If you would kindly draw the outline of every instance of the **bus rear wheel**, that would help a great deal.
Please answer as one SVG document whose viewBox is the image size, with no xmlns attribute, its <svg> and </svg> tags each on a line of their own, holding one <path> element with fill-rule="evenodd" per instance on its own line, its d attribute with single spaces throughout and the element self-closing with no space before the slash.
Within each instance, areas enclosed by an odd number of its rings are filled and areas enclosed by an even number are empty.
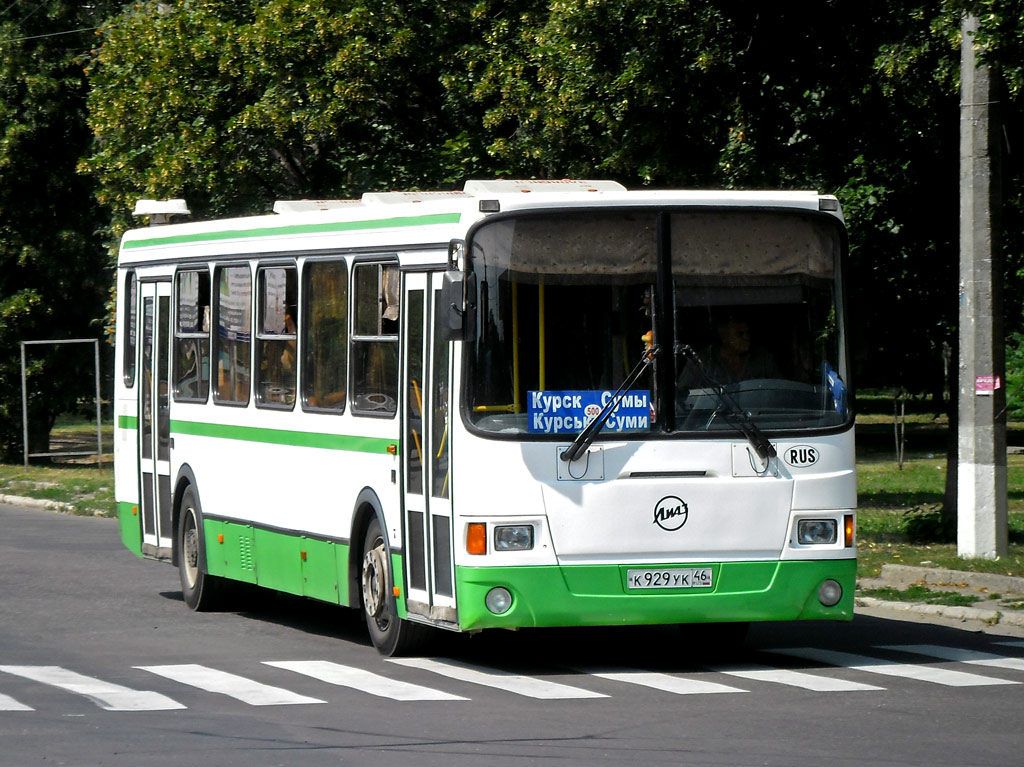
<svg viewBox="0 0 1024 767">
<path fill-rule="evenodd" d="M 222 604 L 224 592 L 222 579 L 207 574 L 201 542 L 201 516 L 195 490 L 190 486 L 183 492 L 177 528 L 178 559 L 179 577 L 185 603 L 193 611 L 206 611 L 218 609 Z"/>
<path fill-rule="evenodd" d="M 364 541 L 360 577 L 363 612 L 371 641 L 381 654 L 389 657 L 413 653 L 423 645 L 430 633 L 429 627 L 409 622 L 398 617 L 394 593 L 394 584 L 387 547 L 379 521 L 375 518 L 370 522 Z"/>
</svg>

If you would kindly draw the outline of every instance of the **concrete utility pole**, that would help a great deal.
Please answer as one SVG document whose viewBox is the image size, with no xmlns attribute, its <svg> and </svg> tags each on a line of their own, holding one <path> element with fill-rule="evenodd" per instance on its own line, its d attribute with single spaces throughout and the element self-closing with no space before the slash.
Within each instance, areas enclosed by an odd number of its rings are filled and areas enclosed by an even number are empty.
<svg viewBox="0 0 1024 767">
<path fill-rule="evenodd" d="M 962 23 L 960 146 L 959 442 L 958 489 L 958 554 L 962 557 L 996 558 L 1007 555 L 1007 479 L 1005 401 L 1005 353 L 1002 323 L 1002 268 L 996 223 L 999 205 L 999 141 L 990 114 L 995 103 L 995 88 L 988 66 L 978 66 L 974 42 L 978 18 L 966 15 Z"/>
</svg>

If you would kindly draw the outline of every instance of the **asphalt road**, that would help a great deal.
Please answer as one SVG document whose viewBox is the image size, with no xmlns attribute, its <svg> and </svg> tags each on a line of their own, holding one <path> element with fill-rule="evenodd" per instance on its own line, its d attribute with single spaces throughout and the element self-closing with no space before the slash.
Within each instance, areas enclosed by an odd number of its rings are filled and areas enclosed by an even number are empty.
<svg viewBox="0 0 1024 767">
<path fill-rule="evenodd" d="M 1024 762 L 1024 639 L 860 615 L 852 624 L 783 624 L 754 626 L 745 646 L 731 650 L 675 628 L 501 632 L 469 638 L 450 634 L 431 656 L 397 663 L 379 658 L 352 611 L 265 593 L 239 613 L 193 614 L 184 607 L 173 567 L 137 559 L 121 547 L 114 521 L 0 506 L 0 765 L 243 765 L 445 765 L 763 765 L 1015 765 Z"/>
</svg>

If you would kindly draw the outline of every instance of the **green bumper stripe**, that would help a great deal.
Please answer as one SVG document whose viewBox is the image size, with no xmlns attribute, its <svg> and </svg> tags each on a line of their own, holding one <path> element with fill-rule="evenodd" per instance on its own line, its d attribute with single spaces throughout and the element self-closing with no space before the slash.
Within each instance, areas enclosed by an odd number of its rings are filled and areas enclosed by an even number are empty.
<svg viewBox="0 0 1024 767">
<path fill-rule="evenodd" d="M 135 416 L 130 416 L 122 415 L 117 417 L 117 425 L 119 429 L 133 430 L 137 430 L 138 426 L 138 418 Z"/>
<path fill-rule="evenodd" d="M 459 624 L 461 629 L 658 624 L 735 621 L 821 620 L 849 620 L 853 618 L 856 559 L 815 561 L 739 562 L 674 565 L 666 567 L 711 566 L 715 585 L 711 590 L 695 589 L 631 591 L 626 588 L 626 566 L 531 566 L 494 568 L 456 567 Z M 491 614 L 483 602 L 489 589 L 502 585 L 513 594 L 513 608 L 501 615 Z M 816 598 L 819 585 L 828 577 L 840 583 L 844 592 L 841 601 L 833 607 L 823 607 Z"/>
<path fill-rule="evenodd" d="M 274 444 L 371 453 L 388 453 L 392 445 L 397 451 L 397 441 L 387 439 L 335 434 L 319 433 L 206 423 L 192 421 L 170 420 L 171 433 Z"/>
<path fill-rule="evenodd" d="M 259 238 L 308 234 L 335 233 L 374 229 L 422 226 L 442 224 L 454 224 L 460 221 L 460 213 L 445 213 L 439 214 L 368 220 L 230 230 L 200 233 L 172 235 L 125 241 L 122 249 L 126 250 L 157 246 L 248 238 Z"/>
</svg>

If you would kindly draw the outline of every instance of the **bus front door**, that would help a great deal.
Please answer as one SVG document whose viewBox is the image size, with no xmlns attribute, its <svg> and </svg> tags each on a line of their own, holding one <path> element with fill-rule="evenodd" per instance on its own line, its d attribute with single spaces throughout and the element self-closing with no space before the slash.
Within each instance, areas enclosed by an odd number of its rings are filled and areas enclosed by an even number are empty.
<svg viewBox="0 0 1024 767">
<path fill-rule="evenodd" d="M 171 527 L 169 379 L 170 323 L 170 282 L 152 282 L 141 284 L 142 315 L 140 352 L 141 356 L 141 381 L 139 403 L 139 460 L 141 479 L 141 502 L 143 529 L 142 551 L 144 555 L 164 559 L 171 558 L 173 535 Z"/>
<path fill-rule="evenodd" d="M 457 624 L 454 581 L 452 507 L 449 464 L 450 446 L 449 432 L 450 372 L 449 344 L 441 332 L 441 277 L 439 273 L 406 273 L 404 289 L 404 328 L 402 398 L 402 462 L 406 605 L 411 616 L 421 616 L 436 624 Z"/>
</svg>

